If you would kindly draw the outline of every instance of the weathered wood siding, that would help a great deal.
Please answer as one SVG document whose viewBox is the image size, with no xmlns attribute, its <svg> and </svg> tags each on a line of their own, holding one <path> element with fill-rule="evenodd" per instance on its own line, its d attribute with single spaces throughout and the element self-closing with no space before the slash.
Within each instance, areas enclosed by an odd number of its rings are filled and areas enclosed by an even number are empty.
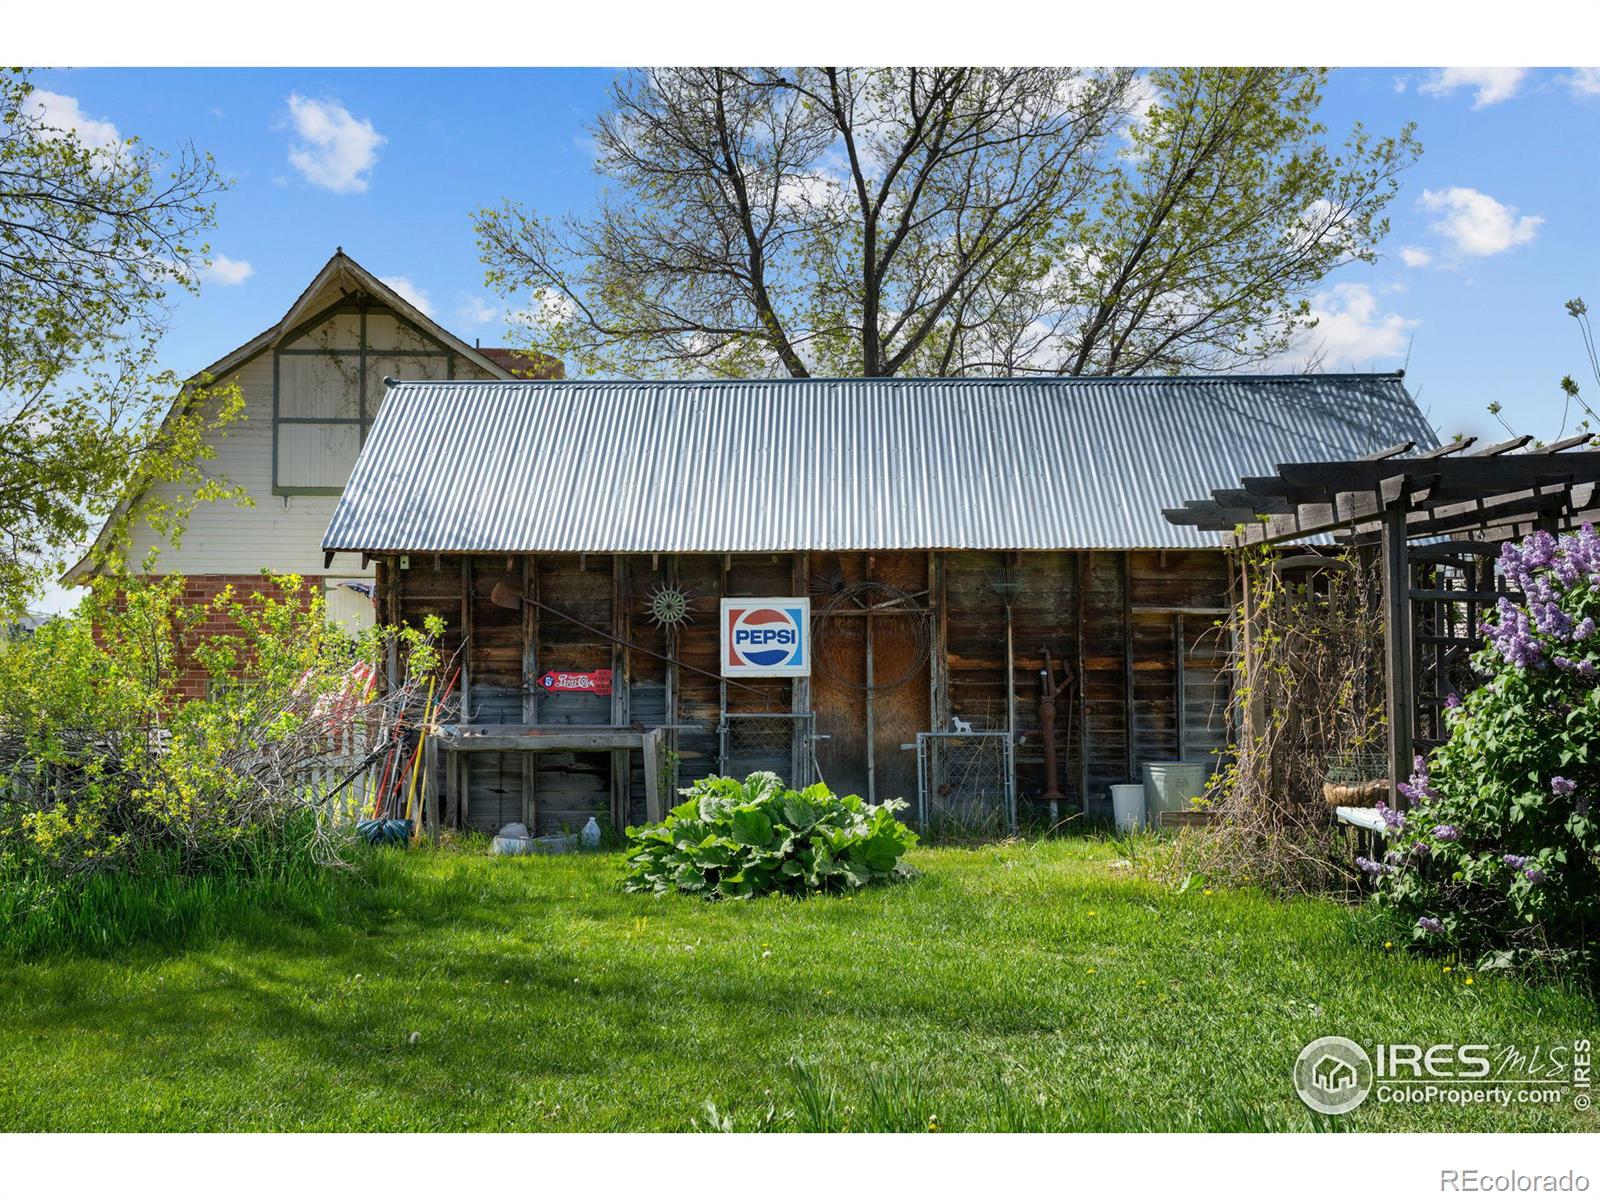
<svg viewBox="0 0 1600 1200">
<path fill-rule="evenodd" d="M 959 716 L 977 729 L 1003 729 L 1007 718 L 1004 579 L 1015 582 L 1011 607 L 1018 804 L 1026 816 L 1045 787 L 1038 704 L 1044 652 L 1076 680 L 1058 703 L 1057 748 L 1065 811 L 1109 812 L 1108 786 L 1133 778 L 1146 760 L 1203 759 L 1221 748 L 1228 695 L 1216 612 L 1227 603 L 1227 570 L 1222 554 L 1208 551 L 999 553 L 925 552 L 651 556 L 412 557 L 407 571 L 387 559 L 378 570 L 384 618 L 418 623 L 431 611 L 446 620 L 445 646 L 467 645 L 463 688 L 471 719 L 485 723 L 667 727 L 673 787 L 718 769 L 721 713 L 816 712 L 816 760 L 835 789 L 868 793 L 868 737 L 877 797 L 916 796 L 915 735 Z M 590 816 L 638 823 L 645 814 L 640 756 L 620 753 L 471 753 L 468 825 L 490 831 L 511 820 L 527 820 L 540 834 L 578 829 Z M 814 665 L 811 680 L 722 681 L 718 676 L 718 612 L 721 596 L 796 595 L 803 581 L 813 600 Z M 918 663 L 920 636 L 908 618 L 874 619 L 872 720 L 867 713 L 864 617 L 817 618 L 835 589 L 867 579 L 894 586 L 925 607 L 928 656 Z M 614 696 L 544 692 L 535 681 L 547 669 L 587 670 L 613 669 Z M 692 620 L 679 628 L 661 628 L 649 618 L 650 592 L 672 583 L 691 597 Z M 514 612 L 491 602 L 493 586 L 503 579 L 549 607 Z"/>
</svg>

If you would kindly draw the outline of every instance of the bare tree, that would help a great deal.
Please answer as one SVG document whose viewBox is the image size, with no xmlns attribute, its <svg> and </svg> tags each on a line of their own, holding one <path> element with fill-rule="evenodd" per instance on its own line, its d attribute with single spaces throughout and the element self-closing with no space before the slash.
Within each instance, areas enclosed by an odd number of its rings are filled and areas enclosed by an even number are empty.
<svg viewBox="0 0 1600 1200">
<path fill-rule="evenodd" d="M 1304 293 L 1343 261 L 1373 258 L 1398 174 L 1418 153 L 1410 130 L 1375 141 L 1358 126 L 1336 154 L 1315 118 L 1326 73 L 1313 70 L 1075 70 L 710 68 L 635 72 L 619 80 L 594 131 L 598 171 L 618 185 L 591 216 L 553 220 L 514 200 L 476 215 L 490 285 L 527 301 L 521 329 L 530 345 L 593 373 L 854 375 L 1073 374 L 1216 369 L 1275 358 L 1311 320 Z"/>
</svg>

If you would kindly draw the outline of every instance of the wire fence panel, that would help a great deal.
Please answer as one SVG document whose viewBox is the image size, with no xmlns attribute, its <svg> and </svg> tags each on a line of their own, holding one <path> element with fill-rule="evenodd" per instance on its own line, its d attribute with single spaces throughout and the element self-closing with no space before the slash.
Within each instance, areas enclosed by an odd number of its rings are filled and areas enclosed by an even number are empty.
<svg viewBox="0 0 1600 1200">
<path fill-rule="evenodd" d="M 918 793 L 918 818 L 923 834 L 931 838 L 948 837 L 1001 836 L 1016 829 L 1016 811 L 1011 738 L 1004 731 L 976 733 L 917 733 Z"/>
<path fill-rule="evenodd" d="M 775 772 L 790 787 L 798 789 L 809 786 L 820 778 L 815 762 L 814 749 L 815 718 L 813 713 L 770 713 L 754 714 L 724 713 L 719 730 L 719 769 L 722 774 L 741 779 L 755 771 Z"/>
</svg>

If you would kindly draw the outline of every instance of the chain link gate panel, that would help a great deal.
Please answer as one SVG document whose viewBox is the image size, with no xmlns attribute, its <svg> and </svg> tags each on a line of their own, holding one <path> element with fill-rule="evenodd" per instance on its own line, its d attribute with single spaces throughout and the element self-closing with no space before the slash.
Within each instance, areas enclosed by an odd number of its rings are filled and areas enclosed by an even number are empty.
<svg viewBox="0 0 1600 1200">
<path fill-rule="evenodd" d="M 741 779 L 754 771 L 770 771 L 778 775 L 791 788 L 799 789 L 809 786 L 820 778 L 814 755 L 815 717 L 813 713 L 724 713 L 719 730 L 719 769 L 722 774 Z"/>
<path fill-rule="evenodd" d="M 1000 835 L 1016 830 L 1016 812 L 1011 737 L 1002 732 L 954 733 L 918 732 L 917 741 L 919 820 L 923 834 L 934 838 L 944 834 L 959 836 Z"/>
</svg>

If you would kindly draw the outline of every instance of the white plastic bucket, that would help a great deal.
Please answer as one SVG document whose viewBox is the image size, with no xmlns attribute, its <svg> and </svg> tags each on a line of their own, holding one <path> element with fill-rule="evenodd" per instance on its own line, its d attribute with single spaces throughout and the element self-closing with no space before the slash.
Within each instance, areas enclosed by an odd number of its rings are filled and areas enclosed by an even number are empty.
<svg viewBox="0 0 1600 1200">
<path fill-rule="evenodd" d="M 1146 823 L 1145 788 L 1143 784 L 1117 784 L 1110 787 L 1116 828 L 1122 833 L 1144 828 Z"/>
</svg>

